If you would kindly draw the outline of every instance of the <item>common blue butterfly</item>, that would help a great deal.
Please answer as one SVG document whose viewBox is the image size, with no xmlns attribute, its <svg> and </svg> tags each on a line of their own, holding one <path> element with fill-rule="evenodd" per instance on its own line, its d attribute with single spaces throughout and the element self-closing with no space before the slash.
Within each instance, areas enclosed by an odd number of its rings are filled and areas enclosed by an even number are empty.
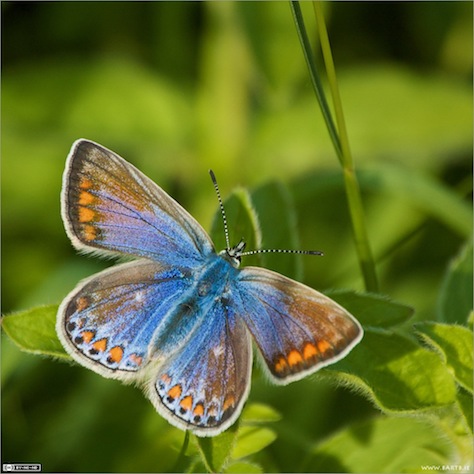
<svg viewBox="0 0 474 474">
<path fill-rule="evenodd" d="M 162 189 L 133 166 L 113 152 L 91 141 L 80 139 L 74 143 L 68 157 L 63 178 L 61 209 L 66 231 L 74 246 L 82 251 L 136 257 L 132 262 L 119 264 L 83 281 L 64 299 L 58 310 L 57 332 L 65 349 L 78 363 L 104 376 L 141 384 L 157 411 L 173 425 L 201 436 L 215 436 L 236 422 L 249 393 L 252 361 L 252 338 L 261 355 L 270 380 L 278 384 L 288 384 L 341 359 L 362 339 L 363 331 L 356 319 L 337 303 L 313 289 L 272 271 L 256 267 L 238 268 L 242 256 L 246 255 L 243 242 L 217 253 L 210 238 L 198 222 Z"/>
</svg>

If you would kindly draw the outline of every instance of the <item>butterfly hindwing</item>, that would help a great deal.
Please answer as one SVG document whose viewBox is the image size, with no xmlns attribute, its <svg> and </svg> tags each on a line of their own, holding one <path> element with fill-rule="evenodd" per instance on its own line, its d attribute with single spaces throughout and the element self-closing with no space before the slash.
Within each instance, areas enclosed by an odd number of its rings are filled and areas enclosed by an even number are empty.
<svg viewBox="0 0 474 474">
<path fill-rule="evenodd" d="M 241 318 L 234 314 L 233 308 L 221 299 L 217 298 L 187 343 L 186 350 L 177 353 L 159 369 L 158 376 L 150 388 L 150 397 L 159 412 L 174 425 L 184 429 L 189 429 L 201 436 L 213 436 L 228 428 L 237 418 L 247 397 L 250 386 L 250 378 L 252 359 L 252 351 L 250 335 Z"/>
<path fill-rule="evenodd" d="M 202 261 L 203 255 L 207 255 L 213 251 L 213 245 L 206 233 L 194 218 L 157 185 L 137 169 L 113 152 L 93 142 L 82 139 L 75 142 L 68 157 L 63 179 L 62 204 L 62 214 L 67 232 L 75 246 L 83 250 L 97 250 L 150 258 L 160 262 L 192 267 L 196 261 Z"/>
<path fill-rule="evenodd" d="M 104 376 L 127 380 L 131 378 L 149 362 L 149 345 L 158 327 L 166 324 L 164 318 L 178 306 L 182 295 L 190 286 L 190 275 L 175 268 L 166 268 L 153 261 L 139 260 L 112 267 L 84 281 L 70 294 L 65 298 L 58 311 L 57 331 L 64 346 L 72 357 L 80 363 Z M 175 349 L 179 349 L 179 344 L 175 343 Z"/>
<path fill-rule="evenodd" d="M 256 267 L 246 267 L 241 270 L 237 285 L 240 304 L 244 309 L 242 315 L 262 355 L 271 378 L 275 383 L 284 384 L 297 380 L 323 367 L 336 362 L 345 356 L 362 339 L 363 331 L 356 319 L 334 301 L 320 293 L 302 284 L 269 270 Z"/>
</svg>

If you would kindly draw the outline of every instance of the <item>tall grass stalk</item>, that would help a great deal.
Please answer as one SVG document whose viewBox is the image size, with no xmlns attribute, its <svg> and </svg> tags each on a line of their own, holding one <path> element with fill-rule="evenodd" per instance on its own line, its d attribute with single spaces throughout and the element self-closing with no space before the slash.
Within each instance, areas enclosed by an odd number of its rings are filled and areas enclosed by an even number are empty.
<svg viewBox="0 0 474 474">
<path fill-rule="evenodd" d="M 346 193 L 357 254 L 365 285 L 367 291 L 378 292 L 378 285 L 375 264 L 369 242 L 361 196 L 349 143 L 337 81 L 336 74 L 322 8 L 321 2 L 317 1 L 313 3 L 319 38 L 335 113 L 336 121 L 334 122 L 324 91 L 320 75 L 314 59 L 306 31 L 300 6 L 298 1 L 291 1 L 290 3 L 298 34 L 307 64 L 311 80 L 330 136 L 337 155 L 342 167 Z"/>
</svg>

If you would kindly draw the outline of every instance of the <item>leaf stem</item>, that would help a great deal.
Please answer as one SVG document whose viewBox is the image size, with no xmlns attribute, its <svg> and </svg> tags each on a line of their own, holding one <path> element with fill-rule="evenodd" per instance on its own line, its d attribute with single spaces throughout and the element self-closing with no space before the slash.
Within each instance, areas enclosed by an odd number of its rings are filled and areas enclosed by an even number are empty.
<svg viewBox="0 0 474 474">
<path fill-rule="evenodd" d="M 186 430 L 182 446 L 179 454 L 176 460 L 175 465 L 173 469 L 173 472 L 184 472 L 185 465 L 186 453 L 188 447 L 190 436 L 190 432 Z"/>
</svg>

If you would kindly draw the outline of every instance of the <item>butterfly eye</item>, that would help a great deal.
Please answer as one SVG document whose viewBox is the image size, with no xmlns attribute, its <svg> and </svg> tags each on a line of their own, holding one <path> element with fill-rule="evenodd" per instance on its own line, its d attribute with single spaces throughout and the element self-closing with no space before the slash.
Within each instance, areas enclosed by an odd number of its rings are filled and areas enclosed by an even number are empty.
<svg viewBox="0 0 474 474">
<path fill-rule="evenodd" d="M 242 239 L 237 245 L 231 248 L 226 249 L 226 253 L 231 259 L 236 260 L 240 263 L 242 254 L 245 248 L 246 244 Z"/>
</svg>

